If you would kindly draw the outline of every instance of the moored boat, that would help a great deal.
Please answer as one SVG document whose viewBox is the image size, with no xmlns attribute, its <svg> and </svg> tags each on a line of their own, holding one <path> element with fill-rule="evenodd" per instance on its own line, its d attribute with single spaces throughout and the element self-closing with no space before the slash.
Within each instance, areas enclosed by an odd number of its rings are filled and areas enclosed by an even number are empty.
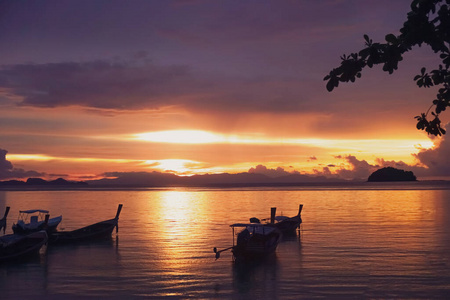
<svg viewBox="0 0 450 300">
<path fill-rule="evenodd" d="M 71 231 L 56 231 L 51 233 L 50 240 L 51 243 L 72 243 L 84 241 L 88 240 L 101 239 L 111 237 L 112 232 L 115 227 L 117 232 L 118 228 L 118 222 L 120 213 L 123 205 L 119 204 L 115 218 L 103 221 L 84 227 Z"/>
<path fill-rule="evenodd" d="M 254 223 L 244 224 L 238 224 L 240 223 L 231 225 L 233 229 L 241 227 L 245 228 L 237 234 L 236 243 L 231 250 L 236 259 L 245 259 L 245 260 L 262 258 L 275 252 L 276 249 L 281 238 L 281 232 L 274 226 L 267 224 Z"/>
<path fill-rule="evenodd" d="M 295 234 L 297 228 L 299 228 L 301 223 L 302 223 L 301 214 L 302 209 L 304 204 L 300 204 L 299 206 L 299 210 L 297 215 L 292 217 L 282 216 L 277 216 L 276 215 L 274 224 L 283 234 L 284 235 L 290 235 Z"/>
<path fill-rule="evenodd" d="M 62 220 L 62 216 L 60 216 L 48 219 L 48 224 L 45 223 L 45 216 L 49 214 L 49 210 L 35 209 L 29 210 L 19 211 L 19 215 L 17 223 L 13 224 L 12 229 L 15 234 L 27 234 L 38 231 L 45 230 L 49 233 L 55 231 L 57 227 Z"/>
<path fill-rule="evenodd" d="M 235 259 L 238 260 L 247 260 L 260 259 L 274 253 L 277 247 L 282 235 L 281 231 L 274 225 L 275 208 L 272 208 L 272 223 L 268 224 L 262 224 L 258 222 L 244 223 L 238 223 L 230 225 L 233 231 L 233 246 L 219 251 L 214 247 L 214 251 L 216 254 L 216 259 L 220 258 L 220 253 L 227 250 L 231 250 Z M 243 228 L 237 235 L 235 234 L 236 228 Z M 252 217 L 251 221 L 255 219 Z"/>
<path fill-rule="evenodd" d="M 38 254 L 42 246 L 46 244 L 48 240 L 48 236 L 46 230 L 40 230 L 42 231 L 35 232 L 25 235 L 10 234 L 6 235 L 0 237 L 0 262 L 9 261 L 26 257 Z"/>
</svg>

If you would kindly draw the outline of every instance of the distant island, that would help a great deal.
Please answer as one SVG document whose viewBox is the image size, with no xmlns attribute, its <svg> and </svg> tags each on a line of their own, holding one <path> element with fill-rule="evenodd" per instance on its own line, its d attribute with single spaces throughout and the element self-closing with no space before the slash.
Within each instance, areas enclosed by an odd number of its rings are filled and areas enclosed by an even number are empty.
<svg viewBox="0 0 450 300">
<path fill-rule="evenodd" d="M 398 181 L 417 181 L 416 177 L 413 173 L 412 171 L 406 171 L 399 169 L 398 169 L 391 167 L 386 167 L 373 172 L 368 178 L 368 182 L 375 182 Z"/>
<path fill-rule="evenodd" d="M 88 188 L 120 188 L 133 187 L 137 188 L 144 187 L 244 187 L 271 186 L 291 186 L 317 184 L 330 184 L 347 182 L 346 180 L 338 179 L 332 179 L 321 176 L 312 176 L 300 174 L 292 174 L 284 176 L 274 177 L 256 173 L 243 173 L 231 174 L 227 173 L 215 174 L 207 174 L 188 176 L 179 176 L 174 174 L 157 172 L 131 172 L 125 173 L 115 172 L 107 174 L 109 178 L 105 178 L 96 180 L 80 181 L 70 181 L 60 178 L 50 181 L 39 178 L 30 178 L 25 181 L 16 180 L 0 181 L 0 189 L 35 189 Z"/>
<path fill-rule="evenodd" d="M 59 178 L 55 180 L 49 181 L 39 178 L 29 178 L 25 181 L 14 180 L 4 181 L 0 181 L 0 187 L 37 187 L 35 186 L 42 187 L 75 187 L 73 186 L 80 187 L 89 185 L 85 182 L 79 181 L 68 181 L 62 178 Z"/>
<path fill-rule="evenodd" d="M 336 178 L 327 178 L 323 176 L 315 176 L 303 174 L 290 174 L 276 177 L 258 173 L 245 172 L 234 174 L 225 173 L 217 174 L 207 174 L 188 176 L 181 176 L 173 174 L 153 171 L 154 172 L 117 172 L 107 173 L 107 178 L 84 181 L 70 181 L 60 178 L 53 180 L 45 180 L 41 178 L 29 178 L 25 181 L 16 180 L 0 181 L 0 189 L 67 189 L 90 188 L 128 188 L 181 187 L 209 187 L 216 188 L 239 187 L 277 187 L 321 185 L 328 184 L 350 184 L 358 182 L 364 182 L 364 180 L 347 180 Z M 380 169 L 371 174 L 367 181 L 372 182 L 395 181 L 417 181 L 415 175 L 410 172 L 389 167 Z"/>
<path fill-rule="evenodd" d="M 269 186 L 293 186 L 309 184 L 339 183 L 346 182 L 346 180 L 334 178 L 333 179 L 322 176 L 313 176 L 302 174 L 291 174 L 282 176 L 274 177 L 259 173 L 252 173 L 248 172 L 229 174 L 231 173 L 209 174 L 205 174 L 189 176 L 183 176 L 167 173 L 155 172 L 133 172 L 123 173 L 117 172 L 108 174 L 110 178 L 88 181 L 89 185 L 95 186 L 108 187 L 116 186 L 119 187 L 204 187 L 246 187 Z"/>
</svg>

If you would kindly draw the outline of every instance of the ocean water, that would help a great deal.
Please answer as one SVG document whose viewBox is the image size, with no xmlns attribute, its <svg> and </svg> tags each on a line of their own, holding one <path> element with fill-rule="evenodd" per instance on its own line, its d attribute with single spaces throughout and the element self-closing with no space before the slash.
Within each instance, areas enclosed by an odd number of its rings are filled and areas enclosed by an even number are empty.
<svg viewBox="0 0 450 300">
<path fill-rule="evenodd" d="M 63 221 L 59 229 L 70 230 L 114 217 L 119 203 L 123 204 L 118 233 L 113 233 L 111 240 L 64 246 L 48 246 L 41 249 L 40 255 L 27 261 L 0 264 L 0 299 L 91 299 L 98 298 L 121 299 L 166 299 L 301 299 L 324 298 L 447 298 L 450 293 L 450 185 L 417 183 L 399 184 L 366 184 L 357 185 L 278 188 L 202 189 L 78 190 L 36 191 L 0 191 L 0 215 L 10 206 L 7 233 L 12 233 L 11 226 L 17 219 L 19 210 L 39 208 L 49 210 L 52 216 L 63 215 Z M 233 236 L 229 224 L 247 221 L 250 217 L 269 218 L 271 207 L 277 207 L 277 214 L 296 216 L 299 204 L 304 204 L 302 215 L 303 223 L 297 235 L 282 240 L 274 256 L 263 261 L 249 264 L 234 263 L 230 252 L 223 252 L 220 259 L 215 259 L 212 247 L 225 248 L 231 246 Z"/>
</svg>

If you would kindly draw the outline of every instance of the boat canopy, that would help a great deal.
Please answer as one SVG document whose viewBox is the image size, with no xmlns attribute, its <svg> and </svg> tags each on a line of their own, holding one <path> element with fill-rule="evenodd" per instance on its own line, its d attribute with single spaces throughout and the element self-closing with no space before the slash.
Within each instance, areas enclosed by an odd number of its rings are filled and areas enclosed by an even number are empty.
<svg viewBox="0 0 450 300">
<path fill-rule="evenodd" d="M 270 224 L 253 223 L 236 223 L 229 226 L 232 227 L 264 227 L 270 225 Z"/>
<path fill-rule="evenodd" d="M 276 227 L 270 225 L 272 224 L 251 223 L 236 223 L 229 226 L 233 228 L 233 231 L 235 227 L 244 227 L 252 233 L 262 234 L 263 235 L 267 235 L 277 230 Z"/>
<path fill-rule="evenodd" d="M 19 211 L 19 213 L 23 213 L 30 214 L 38 212 L 41 213 L 49 213 L 49 211 L 47 210 L 35 209 L 33 210 L 29 210 Z"/>
</svg>

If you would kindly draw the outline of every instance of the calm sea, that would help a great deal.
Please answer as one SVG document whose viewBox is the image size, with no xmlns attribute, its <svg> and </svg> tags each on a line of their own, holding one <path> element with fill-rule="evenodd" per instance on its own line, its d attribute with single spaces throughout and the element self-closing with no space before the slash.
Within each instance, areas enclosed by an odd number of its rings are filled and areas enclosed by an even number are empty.
<svg viewBox="0 0 450 300">
<path fill-rule="evenodd" d="M 124 205 L 120 218 L 118 236 L 114 233 L 111 240 L 71 246 L 49 246 L 42 249 L 39 257 L 19 263 L 0 264 L 0 299 L 71 299 L 88 298 L 131 299 L 136 298 L 257 299 L 364 298 L 446 298 L 450 295 L 450 185 L 414 183 L 404 184 L 365 184 L 343 187 L 329 186 L 290 188 L 208 189 L 77 190 L 55 191 L 0 191 L 0 215 L 10 206 L 7 233 L 12 233 L 11 226 L 17 219 L 19 210 L 39 208 L 50 210 L 52 216 L 63 215 L 62 229 L 69 230 L 114 217 L 119 202 Z M 261 262 L 250 264 L 235 264 L 230 253 L 225 251 L 219 260 L 215 260 L 213 247 L 224 248 L 232 244 L 232 233 L 229 225 L 236 222 L 246 222 L 250 217 L 269 218 L 271 207 L 277 207 L 277 213 L 289 216 L 296 215 L 299 204 L 303 204 L 303 223 L 297 236 L 285 239 L 279 245 L 275 256 Z"/>
</svg>

